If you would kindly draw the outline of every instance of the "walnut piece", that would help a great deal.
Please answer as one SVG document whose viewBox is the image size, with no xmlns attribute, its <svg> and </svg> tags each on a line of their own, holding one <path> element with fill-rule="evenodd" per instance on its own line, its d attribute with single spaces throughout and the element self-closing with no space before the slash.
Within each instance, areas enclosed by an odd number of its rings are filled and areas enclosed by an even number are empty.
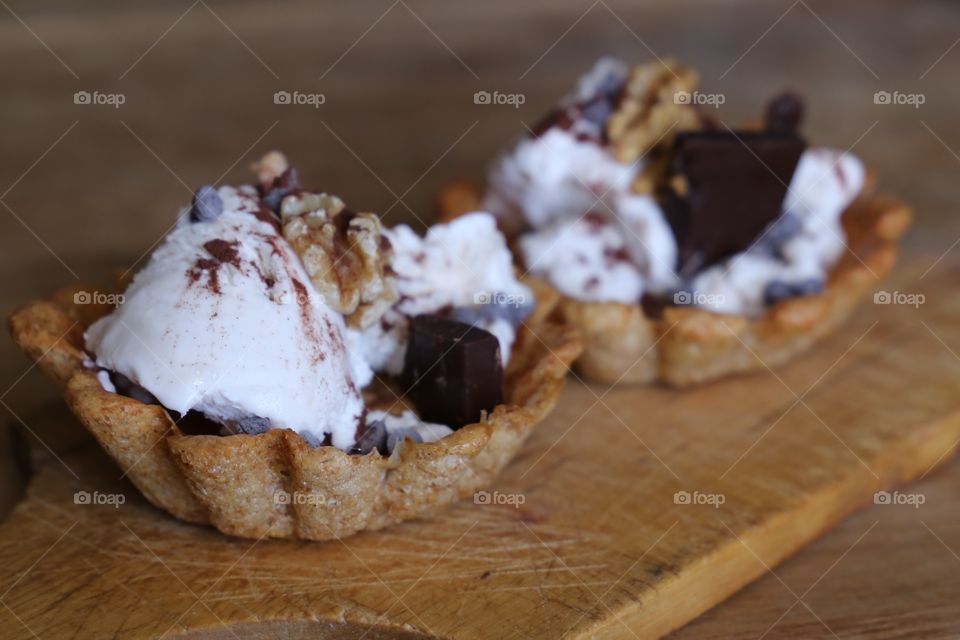
<svg viewBox="0 0 960 640">
<path fill-rule="evenodd" d="M 257 174 L 259 184 L 265 189 L 269 189 L 276 179 L 280 177 L 289 167 L 289 163 L 285 155 L 278 151 L 270 151 L 263 156 L 255 163 L 251 167 Z"/>
<path fill-rule="evenodd" d="M 314 286 L 329 306 L 345 316 L 348 326 L 364 329 L 377 321 L 397 298 L 395 283 L 388 269 L 391 253 L 389 242 L 381 234 L 381 225 L 377 215 L 370 213 L 355 213 L 349 210 L 339 198 L 331 195 L 305 193 L 285 198 L 281 206 L 281 221 L 284 236 L 300 257 Z"/>
<path fill-rule="evenodd" d="M 623 97 L 617 109 L 607 121 L 606 130 L 615 157 L 622 162 L 633 162 L 655 147 L 667 147 L 677 132 L 699 128 L 699 119 L 695 108 L 681 96 L 691 94 L 697 82 L 697 72 L 674 60 L 668 59 L 661 61 L 636 66 L 631 70 L 624 87 Z"/>
</svg>

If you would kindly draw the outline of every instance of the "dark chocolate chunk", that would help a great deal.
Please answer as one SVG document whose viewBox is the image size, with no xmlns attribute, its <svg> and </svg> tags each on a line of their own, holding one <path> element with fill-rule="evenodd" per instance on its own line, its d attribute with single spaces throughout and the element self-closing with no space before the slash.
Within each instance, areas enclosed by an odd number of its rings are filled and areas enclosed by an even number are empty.
<svg viewBox="0 0 960 640">
<path fill-rule="evenodd" d="M 209 185 L 204 185 L 197 190 L 193 197 L 190 215 L 191 222 L 205 222 L 215 220 L 222 214 L 224 205 L 222 200 L 215 188 Z"/>
<path fill-rule="evenodd" d="M 700 271 L 748 248 L 767 226 L 779 217 L 788 186 L 805 145 L 803 139 L 795 135 L 765 132 L 687 132 L 678 135 L 674 146 L 671 168 L 672 177 L 682 177 L 686 193 L 678 193 L 668 186 L 661 190 L 661 205 L 677 239 L 679 252 L 677 273 L 687 279 Z M 669 179 L 666 184 L 675 184 L 677 180 Z"/>
<path fill-rule="evenodd" d="M 804 101 L 797 93 L 786 92 L 775 97 L 768 103 L 765 116 L 765 124 L 768 131 L 780 133 L 796 133 L 801 125 L 804 114 Z"/>
<path fill-rule="evenodd" d="M 764 301 L 768 306 L 776 304 L 786 299 L 820 293 L 823 289 L 824 284 L 821 280 L 814 278 L 808 278 L 800 281 L 790 283 L 780 280 L 775 280 L 768 283 L 764 291 Z"/>
<path fill-rule="evenodd" d="M 454 429 L 479 421 L 483 411 L 490 412 L 503 401 L 503 372 L 499 342 L 493 334 L 457 321 L 434 315 L 421 315 L 414 318 L 411 325 L 402 381 L 422 420 L 446 425 Z"/>
<path fill-rule="evenodd" d="M 294 167 L 289 167 L 279 176 L 274 181 L 268 190 L 262 194 L 262 201 L 274 212 L 279 214 L 281 204 L 284 198 L 288 195 L 298 192 L 300 188 L 298 173 Z"/>
<path fill-rule="evenodd" d="M 255 416 L 250 416 L 236 421 L 231 424 L 229 428 L 233 433 L 242 434 L 258 434 L 266 432 L 270 429 L 270 421 L 266 418 Z"/>
<path fill-rule="evenodd" d="M 387 444 L 387 432 L 383 421 L 377 420 L 366 425 L 360 437 L 351 450 L 351 453 L 356 454 L 365 455 L 376 449 L 383 455 L 388 455 Z"/>
</svg>

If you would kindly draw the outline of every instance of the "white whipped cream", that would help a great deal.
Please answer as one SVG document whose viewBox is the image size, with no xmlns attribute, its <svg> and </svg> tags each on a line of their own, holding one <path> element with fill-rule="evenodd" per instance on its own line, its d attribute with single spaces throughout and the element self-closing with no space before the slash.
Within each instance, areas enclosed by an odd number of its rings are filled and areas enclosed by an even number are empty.
<svg viewBox="0 0 960 640">
<path fill-rule="evenodd" d="M 698 274 L 690 287 L 694 303 L 720 313 L 756 316 L 764 312 L 764 289 L 772 281 L 795 282 L 806 280 L 824 281 L 833 265 L 845 250 L 845 233 L 841 225 L 842 213 L 862 190 L 865 178 L 865 167 L 854 155 L 830 149 L 816 148 L 803 152 L 792 178 L 783 208 L 784 215 L 797 217 L 801 229 L 780 248 L 780 256 L 767 255 L 762 249 L 763 238 L 753 247 Z"/>
<path fill-rule="evenodd" d="M 86 346 L 100 367 L 119 372 L 150 391 L 166 407 L 182 414 L 193 409 L 226 424 L 253 416 L 267 419 L 272 427 L 293 429 L 318 442 L 330 433 L 333 445 L 345 449 L 354 443 L 356 428 L 365 407 L 353 377 L 365 364 L 353 360 L 344 343 L 345 326 L 342 317 L 323 304 L 296 255 L 271 225 L 250 214 L 258 207 L 254 189 L 224 187 L 218 190 L 225 210 L 216 220 L 192 223 L 185 214 L 125 292 L 125 302 L 111 314 L 93 324 L 86 333 Z M 229 247 L 220 260 L 205 244 L 222 240 Z"/>
<path fill-rule="evenodd" d="M 520 237 L 519 246 L 526 265 L 531 272 L 545 279 L 562 294 L 575 299 L 589 301 L 612 301 L 630 304 L 637 302 L 643 291 L 643 279 L 639 269 L 628 257 L 624 234 L 615 226 L 607 222 L 603 216 L 598 214 L 571 220 L 561 220 Z"/>
<path fill-rule="evenodd" d="M 554 127 L 537 137 L 526 137 L 520 140 L 514 148 L 494 162 L 488 176 L 488 189 L 481 207 L 504 220 L 525 219 L 530 226 L 537 228 L 556 220 L 577 217 L 597 207 L 597 200 L 606 193 L 627 190 L 636 173 L 635 167 L 618 162 L 607 149 L 592 142 L 579 140 L 568 131 Z"/>
<path fill-rule="evenodd" d="M 582 301 L 636 303 L 645 292 L 663 293 L 682 288 L 689 294 L 687 303 L 729 314 L 759 315 L 766 308 L 765 291 L 771 282 L 823 282 L 846 245 L 839 217 L 863 187 L 864 166 L 852 155 L 821 148 L 809 149 L 800 157 L 782 211 L 799 224 L 799 231 L 778 247 L 777 256 L 760 244 L 707 269 L 683 286 L 675 272 L 677 249 L 675 237 L 656 201 L 650 196 L 632 193 L 630 186 L 642 166 L 618 163 L 605 147 L 555 126 L 538 137 L 527 137 L 493 163 L 483 204 L 504 221 L 522 219 L 530 228 L 517 242 L 526 267 L 565 295 Z M 603 60 L 582 78 L 565 102 L 589 99 L 609 75 L 624 73 L 616 61 Z"/>
<path fill-rule="evenodd" d="M 543 278 L 564 295 L 583 301 L 637 303 L 645 291 L 664 291 L 674 286 L 677 280 L 674 270 L 677 254 L 677 245 L 671 230 L 654 199 L 649 196 L 623 191 L 607 196 L 604 206 L 573 219 L 563 219 L 520 236 L 519 246 L 525 264 L 530 272 Z"/>
<path fill-rule="evenodd" d="M 534 302 L 532 291 L 518 280 L 514 272 L 511 254 L 501 233 L 497 230 L 494 218 L 489 213 L 477 212 L 462 216 L 448 223 L 431 226 L 425 236 L 420 236 L 405 224 L 382 231 L 392 244 L 394 255 L 390 265 L 396 277 L 397 301 L 379 322 L 362 331 L 350 329 L 348 342 L 375 371 L 398 375 L 402 372 L 410 318 L 420 314 L 434 313 L 451 308 L 472 307 L 491 303 L 498 300 L 526 304 Z M 480 319 L 475 325 L 494 334 L 500 341 L 502 357 L 506 366 L 515 336 L 514 326 L 507 321 Z"/>
<path fill-rule="evenodd" d="M 636 303 L 645 291 L 663 291 L 675 285 L 676 241 L 654 198 L 632 192 L 631 186 L 644 163 L 625 164 L 616 160 L 606 146 L 576 136 L 577 126 L 597 128 L 595 123 L 575 121 L 570 130 L 554 126 L 536 137 L 526 136 L 492 164 L 482 205 L 503 221 L 523 220 L 531 230 L 521 236 L 519 244 L 525 266 L 564 294 L 580 300 Z M 602 58 L 579 80 L 575 89 L 560 104 L 567 105 L 590 100 L 614 79 L 624 80 L 629 70 L 621 60 Z"/>
<path fill-rule="evenodd" d="M 864 186 L 866 171 L 861 161 L 851 154 L 827 148 L 815 148 L 805 152 L 801 157 L 791 182 L 784 206 L 784 212 L 798 217 L 803 223 L 802 231 L 788 242 L 783 250 L 788 261 L 799 268 L 817 265 L 823 273 L 842 255 L 847 244 L 841 221 L 843 212 L 861 192 Z"/>
<path fill-rule="evenodd" d="M 614 194 L 613 203 L 606 211 L 620 225 L 627 249 L 643 275 L 647 290 L 660 292 L 673 288 L 677 283 L 678 277 L 674 269 L 677 259 L 678 247 L 671 228 L 654 198 L 645 194 L 637 194 L 629 191 Z"/>
</svg>

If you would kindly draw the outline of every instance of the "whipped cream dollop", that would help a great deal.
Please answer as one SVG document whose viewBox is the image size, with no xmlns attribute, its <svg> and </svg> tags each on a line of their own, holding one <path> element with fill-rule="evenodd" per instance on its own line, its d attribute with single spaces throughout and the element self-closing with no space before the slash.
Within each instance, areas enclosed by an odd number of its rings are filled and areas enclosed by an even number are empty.
<svg viewBox="0 0 960 640">
<path fill-rule="evenodd" d="M 422 237 L 405 224 L 383 230 L 392 247 L 393 257 L 391 263 L 398 299 L 377 323 L 363 330 L 348 329 L 350 348 L 357 350 L 374 371 L 397 375 L 402 372 L 410 320 L 415 315 L 452 311 L 456 318 L 493 333 L 500 341 L 503 364 L 507 364 L 518 325 L 535 303 L 531 290 L 516 278 L 511 254 L 493 216 L 485 212 L 475 212 L 459 217 L 448 223 L 433 225 Z"/>
<path fill-rule="evenodd" d="M 294 429 L 316 444 L 329 437 L 335 447 L 346 448 L 353 444 L 365 408 L 353 374 L 366 366 L 346 347 L 344 318 L 327 307 L 313 289 L 299 259 L 271 223 L 256 217 L 261 205 L 253 187 L 222 187 L 216 191 L 224 207 L 218 217 L 192 222 L 186 212 L 126 290 L 124 302 L 113 313 L 95 322 L 86 332 L 86 347 L 95 357 L 95 365 L 122 374 L 154 395 L 162 405 L 181 414 L 196 410 L 232 429 L 243 431 L 277 427 Z"/>
<path fill-rule="evenodd" d="M 655 200 L 648 195 L 619 191 L 605 198 L 610 203 L 577 217 L 561 219 L 522 235 L 519 239 L 519 247 L 525 264 L 530 271 L 546 280 L 564 295 L 583 301 L 636 303 L 647 290 L 664 291 L 676 285 L 678 281 L 674 270 L 677 254 L 677 245 L 671 230 Z"/>
<path fill-rule="evenodd" d="M 589 140 L 579 140 L 575 132 L 553 126 L 540 136 L 522 138 L 512 150 L 495 161 L 488 175 L 489 187 L 481 207 L 501 219 L 522 218 L 531 226 L 536 228 L 558 220 L 581 216 L 586 212 L 597 208 L 599 199 L 609 192 L 626 192 L 635 175 L 635 168 L 617 161 L 608 149 Z"/>
<path fill-rule="evenodd" d="M 864 167 L 853 155 L 823 148 L 809 148 L 800 155 L 780 215 L 750 247 L 685 279 L 677 274 L 678 246 L 676 236 L 657 200 L 650 194 L 634 192 L 635 185 L 652 181 L 644 157 L 631 164 L 616 160 L 604 128 L 608 118 L 617 109 L 621 88 L 632 80 L 624 63 L 603 58 L 580 81 L 545 124 L 520 140 L 492 163 L 482 203 L 509 229 L 518 230 L 517 246 L 525 267 L 567 296 L 581 301 L 637 304 L 646 293 L 673 300 L 675 304 L 693 304 L 721 313 L 755 316 L 780 299 L 819 292 L 846 244 L 840 216 L 864 186 Z"/>
<path fill-rule="evenodd" d="M 647 290 L 662 291 L 675 285 L 676 241 L 656 201 L 650 195 L 634 193 L 630 188 L 645 166 L 644 160 L 626 164 L 617 160 L 608 145 L 603 144 L 603 123 L 591 111 L 608 109 L 609 104 L 595 101 L 605 93 L 615 93 L 628 76 L 627 64 L 612 58 L 601 58 L 577 83 L 573 91 L 559 102 L 565 115 L 543 130 L 521 138 L 514 147 L 495 160 L 488 173 L 488 187 L 481 204 L 511 229 L 510 220 L 522 220 L 527 230 L 519 239 L 519 249 L 526 268 L 565 295 L 579 300 L 636 303 Z"/>
</svg>

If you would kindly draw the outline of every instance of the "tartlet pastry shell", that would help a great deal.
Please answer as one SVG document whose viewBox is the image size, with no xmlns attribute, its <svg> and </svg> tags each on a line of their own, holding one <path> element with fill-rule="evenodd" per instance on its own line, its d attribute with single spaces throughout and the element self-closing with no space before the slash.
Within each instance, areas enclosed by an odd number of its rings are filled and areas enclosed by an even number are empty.
<svg viewBox="0 0 960 640">
<path fill-rule="evenodd" d="M 83 329 L 110 309 L 72 303 L 78 286 L 24 306 L 8 320 L 13 338 L 62 389 L 69 407 L 151 503 L 188 522 L 211 524 L 225 534 L 251 538 L 268 537 L 319 540 L 343 537 L 364 530 L 375 530 L 403 520 L 429 515 L 489 484 L 516 452 L 531 431 L 556 404 L 570 365 L 582 350 L 577 331 L 550 318 L 559 296 L 543 283 L 528 281 L 537 293 L 538 307 L 519 332 L 506 374 L 504 403 L 483 419 L 433 443 L 402 442 L 388 458 L 375 453 L 353 456 L 330 446 L 312 448 L 295 432 L 278 428 L 259 435 L 186 435 L 163 408 L 103 390 L 94 372 L 84 367 Z"/>
</svg>

